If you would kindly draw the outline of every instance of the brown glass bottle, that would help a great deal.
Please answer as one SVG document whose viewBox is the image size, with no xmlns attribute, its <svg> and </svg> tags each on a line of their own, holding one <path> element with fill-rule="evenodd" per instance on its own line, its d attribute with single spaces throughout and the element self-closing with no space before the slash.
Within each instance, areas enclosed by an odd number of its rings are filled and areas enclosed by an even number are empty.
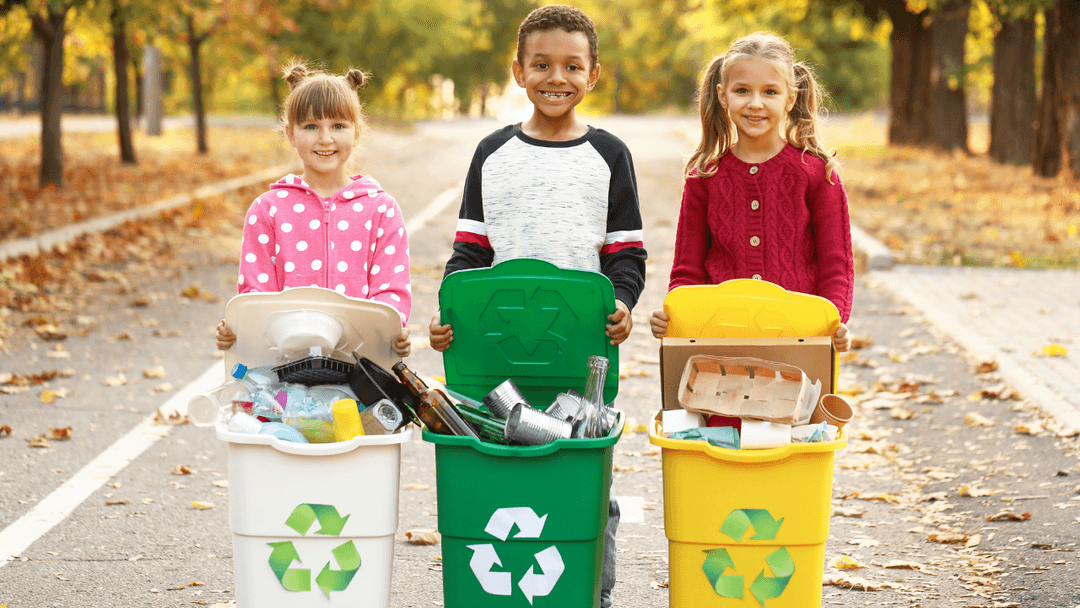
<svg viewBox="0 0 1080 608">
<path fill-rule="evenodd" d="M 464 421 L 446 395 L 436 389 L 432 389 L 401 361 L 391 368 L 402 382 L 417 398 L 416 412 L 426 428 L 436 434 L 465 436 L 479 438 L 477 434 L 468 423 Z"/>
</svg>

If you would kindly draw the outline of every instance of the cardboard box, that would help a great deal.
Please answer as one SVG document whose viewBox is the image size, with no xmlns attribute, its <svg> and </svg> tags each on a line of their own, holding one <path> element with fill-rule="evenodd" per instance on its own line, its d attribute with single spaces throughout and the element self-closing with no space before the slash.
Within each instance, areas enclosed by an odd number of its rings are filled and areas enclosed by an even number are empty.
<svg viewBox="0 0 1080 608">
<path fill-rule="evenodd" d="M 760 338 L 749 337 L 729 338 L 701 337 L 697 338 L 664 338 L 660 347 L 662 395 L 663 410 L 681 408 L 678 399 L 680 383 L 687 360 L 693 355 L 709 355 L 733 357 L 752 357 L 796 366 L 804 372 L 811 383 L 820 380 L 822 384 L 822 394 L 835 393 L 836 363 L 836 354 L 832 346 L 831 336 L 820 337 Z"/>
</svg>

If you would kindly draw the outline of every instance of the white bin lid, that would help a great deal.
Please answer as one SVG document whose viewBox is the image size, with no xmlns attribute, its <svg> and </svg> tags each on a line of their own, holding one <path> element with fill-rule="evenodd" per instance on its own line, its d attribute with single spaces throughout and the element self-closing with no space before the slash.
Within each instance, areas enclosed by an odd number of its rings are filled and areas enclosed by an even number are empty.
<svg viewBox="0 0 1080 608">
<path fill-rule="evenodd" d="M 234 296 L 226 305 L 225 322 L 236 336 L 236 344 L 223 355 L 226 374 L 239 362 L 250 368 L 276 364 L 282 354 L 275 343 L 274 321 L 290 311 L 317 311 L 333 317 L 342 327 L 339 349 L 368 359 L 388 370 L 401 359 L 392 351 L 392 344 L 402 330 L 401 317 L 395 308 L 383 303 L 349 297 L 332 290 L 315 287 L 301 287 L 273 293 L 253 292 Z M 284 441 L 268 435 L 255 435 L 231 432 L 219 423 L 216 430 L 218 438 L 232 443 L 263 444 L 286 453 L 301 455 L 329 455 L 346 453 L 364 445 L 400 444 L 411 439 L 412 431 L 410 427 L 390 435 L 359 436 L 349 441 L 319 444 L 309 444 Z"/>
<path fill-rule="evenodd" d="M 276 364 L 278 357 L 287 353 L 279 352 L 273 334 L 274 321 L 289 311 L 315 311 L 329 315 L 339 322 L 343 331 L 339 345 L 340 349 L 368 359 L 388 370 L 401 359 L 392 351 L 392 344 L 402 330 L 401 317 L 395 308 L 383 303 L 349 297 L 332 290 L 316 287 L 301 287 L 273 293 L 253 292 L 235 296 L 226 304 L 225 323 L 237 337 L 235 345 L 225 352 L 224 358 L 227 374 L 238 361 L 249 368 Z"/>
</svg>

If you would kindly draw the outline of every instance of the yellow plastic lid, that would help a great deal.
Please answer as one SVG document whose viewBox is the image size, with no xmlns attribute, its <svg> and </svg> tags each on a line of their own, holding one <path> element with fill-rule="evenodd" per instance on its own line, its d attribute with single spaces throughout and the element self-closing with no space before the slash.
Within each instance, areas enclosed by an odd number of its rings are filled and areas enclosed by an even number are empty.
<svg viewBox="0 0 1080 608">
<path fill-rule="evenodd" d="M 664 311 L 671 317 L 666 337 L 787 337 L 830 336 L 839 328 L 840 319 L 838 311 L 830 301 L 818 296 L 788 291 L 775 284 L 760 280 L 735 279 L 716 285 L 699 285 L 679 287 L 669 292 L 664 301 Z"/>
</svg>

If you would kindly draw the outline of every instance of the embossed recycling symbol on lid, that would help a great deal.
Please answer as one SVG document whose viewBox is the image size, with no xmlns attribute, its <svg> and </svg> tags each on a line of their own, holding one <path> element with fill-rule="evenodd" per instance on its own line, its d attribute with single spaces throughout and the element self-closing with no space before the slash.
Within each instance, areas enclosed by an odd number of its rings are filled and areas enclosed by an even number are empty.
<svg viewBox="0 0 1080 608">
<path fill-rule="evenodd" d="M 507 289 L 496 292 L 480 315 L 479 319 L 487 337 L 494 340 L 497 347 L 507 361 L 522 363 L 550 363 L 563 354 L 571 338 L 570 334 L 577 321 L 573 316 L 572 310 L 559 292 L 538 287 L 534 290 Z"/>
<path fill-rule="evenodd" d="M 775 599 L 782 595 L 794 572 L 794 562 L 786 547 L 781 547 L 764 558 L 773 576 L 767 576 L 763 567 L 749 586 L 750 592 L 763 608 L 767 599 Z M 784 519 L 775 520 L 769 511 L 762 509 L 738 509 L 731 512 L 725 520 L 719 531 L 740 543 L 748 529 L 752 526 L 755 532 L 750 538 L 761 540 L 774 540 Z M 738 568 L 726 548 L 717 548 L 703 551 L 707 554 L 702 568 L 710 584 L 719 596 L 729 598 L 742 598 L 744 594 L 744 576 L 739 574 L 725 574 L 728 569 L 738 573 Z"/>
<path fill-rule="evenodd" d="M 561 554 L 553 544 L 533 555 L 541 572 L 536 572 L 532 564 L 519 581 L 518 586 L 532 605 L 534 597 L 547 595 L 551 593 L 565 569 Z M 510 596 L 513 592 L 513 573 L 494 570 L 495 566 L 503 566 L 494 544 L 483 544 L 467 545 L 473 552 L 470 567 L 484 591 L 491 595 Z M 485 532 L 505 542 L 516 524 L 519 531 L 513 538 L 540 538 L 548 515 L 538 516 L 531 507 L 498 508 L 489 519 Z"/>
<path fill-rule="evenodd" d="M 304 503 L 296 507 L 284 523 L 304 537 L 315 522 L 319 522 L 320 527 L 314 534 L 330 536 L 339 536 L 350 515 L 340 516 L 335 507 L 328 505 Z M 329 560 L 315 578 L 315 583 L 328 599 L 331 591 L 342 591 L 346 589 L 361 565 L 361 559 L 354 543 L 350 540 L 332 549 L 331 553 L 340 569 L 333 570 Z M 292 541 L 266 543 L 273 548 L 268 564 L 285 590 L 298 592 L 311 590 L 311 570 L 306 568 L 290 568 L 293 561 L 301 562 L 300 557 Z"/>
</svg>

